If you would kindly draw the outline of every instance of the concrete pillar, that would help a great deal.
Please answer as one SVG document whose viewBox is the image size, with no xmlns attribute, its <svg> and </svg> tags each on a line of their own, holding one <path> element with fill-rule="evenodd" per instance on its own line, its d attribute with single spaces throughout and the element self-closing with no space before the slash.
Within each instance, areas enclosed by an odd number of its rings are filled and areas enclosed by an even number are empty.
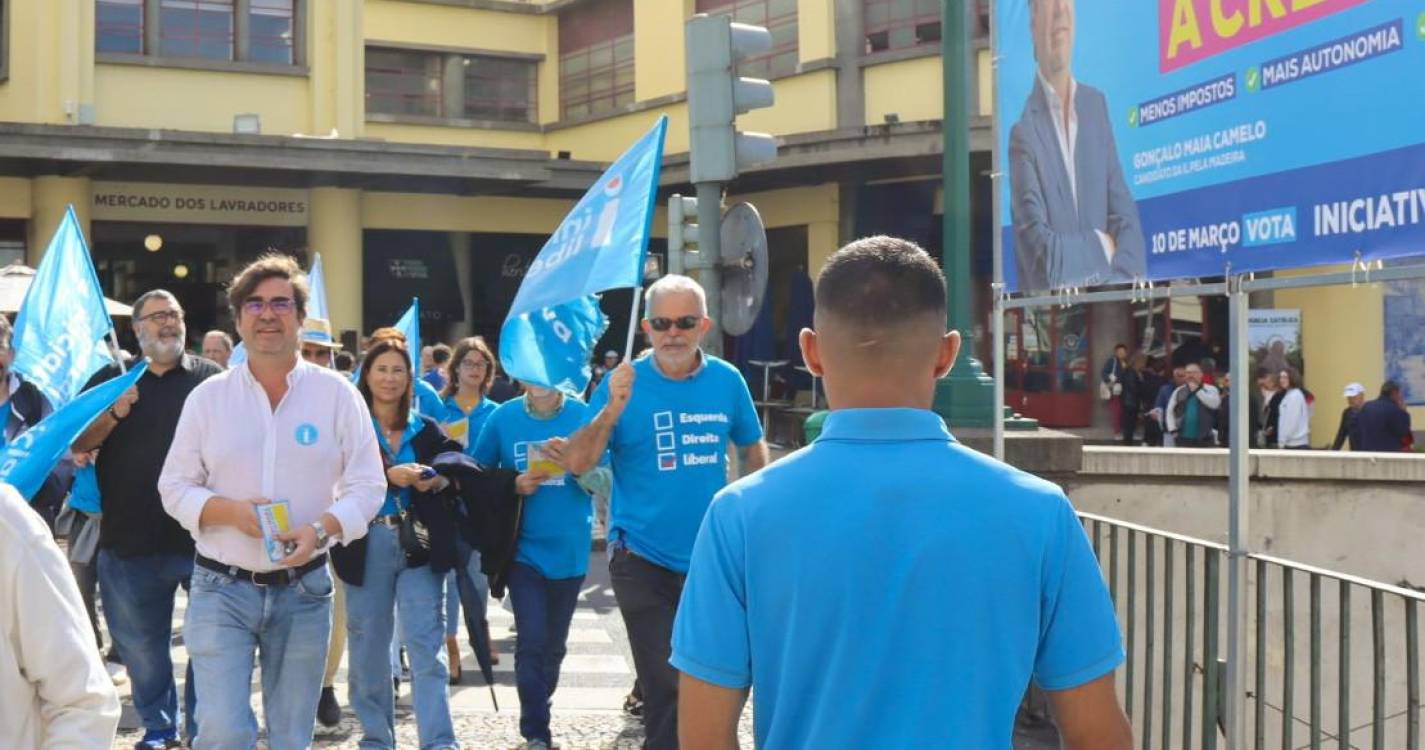
<svg viewBox="0 0 1425 750">
<path fill-rule="evenodd" d="M 466 232 L 453 232 L 449 234 L 451 251 L 461 294 L 464 313 L 463 319 L 452 326 L 450 332 L 452 339 L 456 340 L 474 335 L 473 318 L 473 297 L 474 293 L 472 273 L 471 240 L 470 234 Z"/>
<path fill-rule="evenodd" d="M 836 52 L 837 86 L 836 91 L 837 125 L 839 129 L 864 127 L 865 123 L 865 98 L 862 69 L 860 64 L 865 48 L 863 0 L 835 0 L 834 11 L 836 42 Z"/>
<path fill-rule="evenodd" d="M 809 275 L 815 281 L 826 261 L 840 246 L 840 228 L 837 221 L 820 221 L 807 224 L 808 266 L 807 271 Z"/>
<path fill-rule="evenodd" d="M 310 15 L 310 30 L 306 61 L 311 72 L 311 127 L 314 134 L 324 135 L 336 130 L 341 138 L 356 138 L 361 137 L 364 123 L 364 53 L 363 2 L 339 3 L 307 3 L 305 15 Z"/>
<path fill-rule="evenodd" d="M 363 308 L 363 261 L 361 191 L 353 189 L 320 187 L 310 190 L 309 207 L 308 246 L 314 251 L 322 253 L 329 309 L 334 330 L 355 329 L 364 333 Z"/>
<path fill-rule="evenodd" d="M 1120 342 L 1129 346 L 1130 356 L 1134 352 L 1132 306 L 1124 302 L 1090 304 L 1088 309 L 1090 336 L 1089 386 L 1093 400 L 1093 427 L 1108 428 L 1108 434 L 1116 433 L 1118 426 L 1114 421 L 1108 403 L 1098 398 L 1098 386 L 1101 369 L 1105 361 L 1114 354 L 1114 347 Z"/>
<path fill-rule="evenodd" d="M 69 206 L 73 205 L 86 241 L 91 240 L 90 219 L 92 203 L 91 182 L 89 178 L 77 178 L 54 176 L 40 176 L 33 179 L 31 186 L 32 212 L 28 228 L 26 263 L 32 267 L 37 266 Z"/>
</svg>

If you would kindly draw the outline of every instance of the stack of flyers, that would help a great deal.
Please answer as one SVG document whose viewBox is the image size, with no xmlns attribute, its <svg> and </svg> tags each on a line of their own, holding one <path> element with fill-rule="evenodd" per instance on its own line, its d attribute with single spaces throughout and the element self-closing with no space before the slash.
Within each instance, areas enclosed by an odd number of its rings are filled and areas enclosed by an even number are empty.
<svg viewBox="0 0 1425 750">
<path fill-rule="evenodd" d="M 275 563 L 281 561 L 295 550 L 295 543 L 279 541 L 276 536 L 288 532 L 291 528 L 289 500 L 276 500 L 269 503 L 256 506 L 269 560 Z"/>
<path fill-rule="evenodd" d="M 528 446 L 527 463 L 529 472 L 540 472 L 551 478 L 563 477 L 566 471 L 557 463 L 545 455 L 545 442 L 531 442 Z"/>
</svg>

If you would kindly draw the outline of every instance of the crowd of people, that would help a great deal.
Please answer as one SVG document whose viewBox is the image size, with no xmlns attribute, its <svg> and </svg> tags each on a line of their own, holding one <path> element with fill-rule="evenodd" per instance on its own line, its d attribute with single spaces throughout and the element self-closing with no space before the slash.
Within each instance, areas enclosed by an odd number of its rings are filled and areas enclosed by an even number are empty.
<svg viewBox="0 0 1425 750">
<path fill-rule="evenodd" d="M 307 317 L 306 277 L 290 257 L 266 255 L 237 274 L 228 291 L 246 358 L 230 368 L 234 339 L 221 331 L 202 336 L 202 356 L 188 352 L 184 310 L 172 293 L 154 289 L 134 302 L 133 325 L 141 352 L 93 375 L 96 385 L 145 359 L 149 369 L 84 432 L 34 504 L 0 485 L 0 557 L 21 575 L 0 578 L 6 638 L 0 638 L 0 723 L 11 747 L 107 747 L 118 723 L 117 672 L 105 672 L 95 595 L 145 731 L 135 748 L 252 749 L 260 737 L 251 686 L 256 668 L 268 748 L 310 748 L 316 724 L 340 720 L 332 678 L 345 656 L 350 707 L 361 725 L 363 747 L 393 748 L 402 658 L 407 660 L 421 748 L 459 748 L 447 691 L 459 669 L 461 612 L 472 650 L 491 656 L 485 602 L 507 596 L 514 613 L 520 730 L 531 750 L 554 747 L 549 720 L 574 609 L 590 560 L 595 497 L 612 497 L 607 533 L 610 576 L 633 654 L 646 749 L 735 746 L 737 717 L 751 688 L 760 747 L 981 746 L 1008 743 L 1015 710 L 1031 678 L 1050 695 L 1066 748 L 1125 748 L 1132 739 L 1112 685 L 1123 651 L 1108 594 L 1086 539 L 1060 489 L 960 447 L 929 408 L 936 384 L 956 359 L 959 335 L 945 330 L 945 279 L 932 259 L 914 244 L 883 237 L 859 241 L 833 255 L 818 283 L 816 325 L 801 334 L 808 365 L 824 382 L 833 411 L 818 442 L 773 467 L 747 384 L 735 368 L 701 349 L 710 327 L 704 290 L 686 276 L 665 276 L 648 288 L 642 328 L 651 348 L 630 363 L 609 352 L 587 401 L 534 383 L 503 383 L 492 349 L 479 337 L 415 352 L 397 329 L 377 329 L 345 363 L 328 321 Z M 853 681 L 882 696 L 915 695 L 916 704 L 873 718 L 831 694 Z M 9 387 L 7 441 L 44 416 L 18 376 L 1 370 Z M 179 588 L 189 597 L 180 641 L 190 664 L 181 692 L 174 674 L 172 617 Z M 861 549 L 865 564 L 847 566 L 840 552 L 867 535 L 888 542 Z M 984 548 L 1007 534 L 1023 537 L 1013 550 Z M 0 370 L 9 366 L 7 329 L 0 325 Z M 939 575 L 991 564 L 995 575 Z M 67 534 L 68 564 L 51 536 Z"/>
<path fill-rule="evenodd" d="M 1100 395 L 1110 406 L 1115 426 L 1114 440 L 1126 445 L 1199 448 L 1231 445 L 1231 398 L 1245 391 L 1248 402 L 1248 443 L 1250 448 L 1311 449 L 1311 426 L 1316 410 L 1316 395 L 1306 388 L 1300 371 L 1289 365 L 1277 371 L 1258 366 L 1251 383 L 1234 391 L 1232 373 L 1219 371 L 1213 358 L 1171 366 L 1164 359 L 1151 362 L 1143 351 L 1130 355 L 1127 346 L 1121 343 L 1100 371 Z M 1368 402 L 1364 385 L 1350 382 L 1342 394 L 1346 402 L 1334 440 L 1322 449 L 1383 452 L 1401 452 L 1414 450 L 1411 423 L 1400 384 L 1387 380 L 1380 386 L 1378 397 Z"/>
</svg>

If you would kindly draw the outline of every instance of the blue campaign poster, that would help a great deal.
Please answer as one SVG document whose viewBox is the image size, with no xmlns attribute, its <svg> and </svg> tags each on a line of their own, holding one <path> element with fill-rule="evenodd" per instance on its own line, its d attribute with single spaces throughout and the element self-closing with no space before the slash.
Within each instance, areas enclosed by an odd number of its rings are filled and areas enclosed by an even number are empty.
<svg viewBox="0 0 1425 750">
<path fill-rule="evenodd" d="M 997 106 L 1000 118 L 1001 222 L 1007 287 L 1022 292 L 1217 275 L 1425 254 L 1425 47 L 1425 5 L 1405 0 L 1139 0 L 1107 3 L 1066 0 L 1002 0 L 996 4 Z"/>
</svg>

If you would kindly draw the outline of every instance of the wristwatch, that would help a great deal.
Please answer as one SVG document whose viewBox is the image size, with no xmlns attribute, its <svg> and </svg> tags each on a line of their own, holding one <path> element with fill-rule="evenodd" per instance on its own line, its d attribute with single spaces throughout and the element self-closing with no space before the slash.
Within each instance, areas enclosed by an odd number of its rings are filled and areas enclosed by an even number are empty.
<svg viewBox="0 0 1425 750">
<path fill-rule="evenodd" d="M 316 547 L 320 549 L 324 548 L 330 540 L 330 535 L 326 529 L 324 524 L 319 520 L 310 524 L 316 533 Z"/>
<path fill-rule="evenodd" d="M 107 409 L 109 416 L 116 422 L 120 422 L 124 419 L 117 414 L 111 405 Z"/>
</svg>

